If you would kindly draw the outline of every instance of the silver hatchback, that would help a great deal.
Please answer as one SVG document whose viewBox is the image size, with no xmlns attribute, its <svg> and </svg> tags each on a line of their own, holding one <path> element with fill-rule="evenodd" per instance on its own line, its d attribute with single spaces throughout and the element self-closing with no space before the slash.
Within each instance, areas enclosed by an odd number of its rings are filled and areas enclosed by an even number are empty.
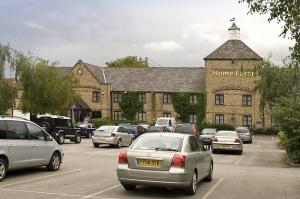
<svg viewBox="0 0 300 199">
<path fill-rule="evenodd" d="M 7 171 L 16 169 L 20 169 L 29 167 L 46 166 L 49 170 L 54 171 L 58 170 L 63 159 L 63 151 L 53 138 L 48 134 L 40 127 L 34 123 L 23 119 L 18 119 L 5 116 L 0 116 L 0 181 L 2 181 L 6 175 Z"/>
<path fill-rule="evenodd" d="M 208 181 L 212 181 L 213 165 L 213 160 L 210 152 L 205 150 L 199 138 L 188 134 L 161 132 L 159 133 L 154 133 L 144 134 L 137 139 L 127 150 L 120 153 L 117 169 L 117 175 L 120 182 L 126 190 L 134 190 L 137 185 L 145 185 L 167 187 L 184 188 L 187 194 L 195 194 L 197 183 L 202 180 Z"/>
</svg>

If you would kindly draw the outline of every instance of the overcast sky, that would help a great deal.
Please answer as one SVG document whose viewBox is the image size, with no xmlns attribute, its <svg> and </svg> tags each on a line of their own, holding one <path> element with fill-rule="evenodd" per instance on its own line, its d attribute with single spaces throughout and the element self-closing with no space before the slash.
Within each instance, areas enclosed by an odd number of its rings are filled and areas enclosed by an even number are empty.
<svg viewBox="0 0 300 199">
<path fill-rule="evenodd" d="M 292 45 L 292 41 L 279 37 L 282 27 L 275 22 L 267 23 L 267 16 L 253 15 L 247 15 L 247 4 L 238 4 L 238 0 L 148 0 L 49 0 L 0 0 L 0 7 L 0 40 L 2 44 L 8 43 L 17 50 L 30 51 L 35 55 L 51 61 L 59 61 L 61 66 L 73 66 L 79 58 L 88 63 L 104 66 L 106 61 L 130 55 L 141 57 L 147 57 L 162 66 L 181 66 L 200 67 L 204 66 L 203 58 L 213 51 L 228 39 L 227 29 L 231 26 L 230 18 L 235 17 L 237 26 L 241 27 L 241 39 L 250 47 L 264 58 L 272 54 L 272 60 L 278 63 L 289 53 L 288 47 Z"/>
</svg>

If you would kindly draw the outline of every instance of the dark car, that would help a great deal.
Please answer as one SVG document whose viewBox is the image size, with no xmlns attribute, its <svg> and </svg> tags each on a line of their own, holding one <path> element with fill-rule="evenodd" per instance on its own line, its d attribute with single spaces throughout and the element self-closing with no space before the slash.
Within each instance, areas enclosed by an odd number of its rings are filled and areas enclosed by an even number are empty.
<svg viewBox="0 0 300 199">
<path fill-rule="evenodd" d="M 140 125 L 118 125 L 123 127 L 127 129 L 128 129 L 129 134 L 132 134 L 134 138 L 135 139 L 141 135 L 147 132 L 147 129 L 146 129 Z"/>
<path fill-rule="evenodd" d="M 80 143 L 81 143 L 81 130 L 79 127 L 75 127 L 72 122 L 71 118 L 65 117 L 66 116 L 48 115 L 39 115 L 32 121 L 39 125 L 51 135 L 58 143 L 59 144 L 63 144 L 65 141 L 65 139 L 69 139 L 71 142 Z"/>
<path fill-rule="evenodd" d="M 197 125 L 193 124 L 179 124 L 174 128 L 173 132 L 178 133 L 184 133 L 191 134 L 197 137 L 199 137 L 199 133 L 200 135 Z"/>
<path fill-rule="evenodd" d="M 92 134 L 92 132 L 96 130 L 96 127 L 95 129 L 94 124 L 90 123 L 78 123 L 77 126 L 78 127 L 81 129 L 81 135 L 86 137 L 87 138 L 91 138 Z"/>
<path fill-rule="evenodd" d="M 217 129 L 215 128 L 204 128 L 202 131 L 200 136 L 203 143 L 203 144 L 207 145 L 211 145 L 212 144 L 212 140 L 216 133 L 217 133 Z"/>
<path fill-rule="evenodd" d="M 235 130 L 239 135 L 241 139 L 244 143 L 250 143 L 251 145 L 253 137 L 253 135 L 252 134 L 247 127 L 237 127 Z"/>
<path fill-rule="evenodd" d="M 170 129 L 168 127 L 164 126 L 150 126 L 148 130 L 148 132 L 170 132 Z"/>
</svg>

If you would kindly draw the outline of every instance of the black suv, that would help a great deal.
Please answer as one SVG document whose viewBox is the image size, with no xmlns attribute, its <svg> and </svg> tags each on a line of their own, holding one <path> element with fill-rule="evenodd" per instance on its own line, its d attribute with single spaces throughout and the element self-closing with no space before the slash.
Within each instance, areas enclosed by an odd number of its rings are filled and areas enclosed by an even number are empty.
<svg viewBox="0 0 300 199">
<path fill-rule="evenodd" d="M 70 139 L 71 142 L 80 143 L 81 141 L 81 130 L 79 127 L 75 127 L 73 124 L 71 119 L 67 117 L 63 116 L 49 115 L 38 115 L 33 121 L 38 124 L 52 136 L 59 144 L 63 144 L 65 141 L 65 139 Z"/>
</svg>

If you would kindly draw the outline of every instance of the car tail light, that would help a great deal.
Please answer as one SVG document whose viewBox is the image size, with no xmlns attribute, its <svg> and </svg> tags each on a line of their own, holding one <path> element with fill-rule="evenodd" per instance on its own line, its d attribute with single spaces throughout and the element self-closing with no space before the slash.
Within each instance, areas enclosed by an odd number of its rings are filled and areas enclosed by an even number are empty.
<svg viewBox="0 0 300 199">
<path fill-rule="evenodd" d="M 218 142 L 218 140 L 215 136 L 212 140 L 214 142 Z"/>
<path fill-rule="evenodd" d="M 121 153 L 120 151 L 118 162 L 120 164 L 127 164 L 128 162 L 127 152 L 126 151 L 122 151 Z"/>
<path fill-rule="evenodd" d="M 117 135 L 115 133 L 111 133 L 111 137 L 115 137 Z"/>
<path fill-rule="evenodd" d="M 172 160 L 172 161 L 171 165 L 173 166 L 180 167 L 184 167 L 185 165 L 185 156 L 181 154 L 175 154 Z"/>
<path fill-rule="evenodd" d="M 240 141 L 237 137 L 234 142 L 236 143 L 240 143 Z"/>
</svg>

